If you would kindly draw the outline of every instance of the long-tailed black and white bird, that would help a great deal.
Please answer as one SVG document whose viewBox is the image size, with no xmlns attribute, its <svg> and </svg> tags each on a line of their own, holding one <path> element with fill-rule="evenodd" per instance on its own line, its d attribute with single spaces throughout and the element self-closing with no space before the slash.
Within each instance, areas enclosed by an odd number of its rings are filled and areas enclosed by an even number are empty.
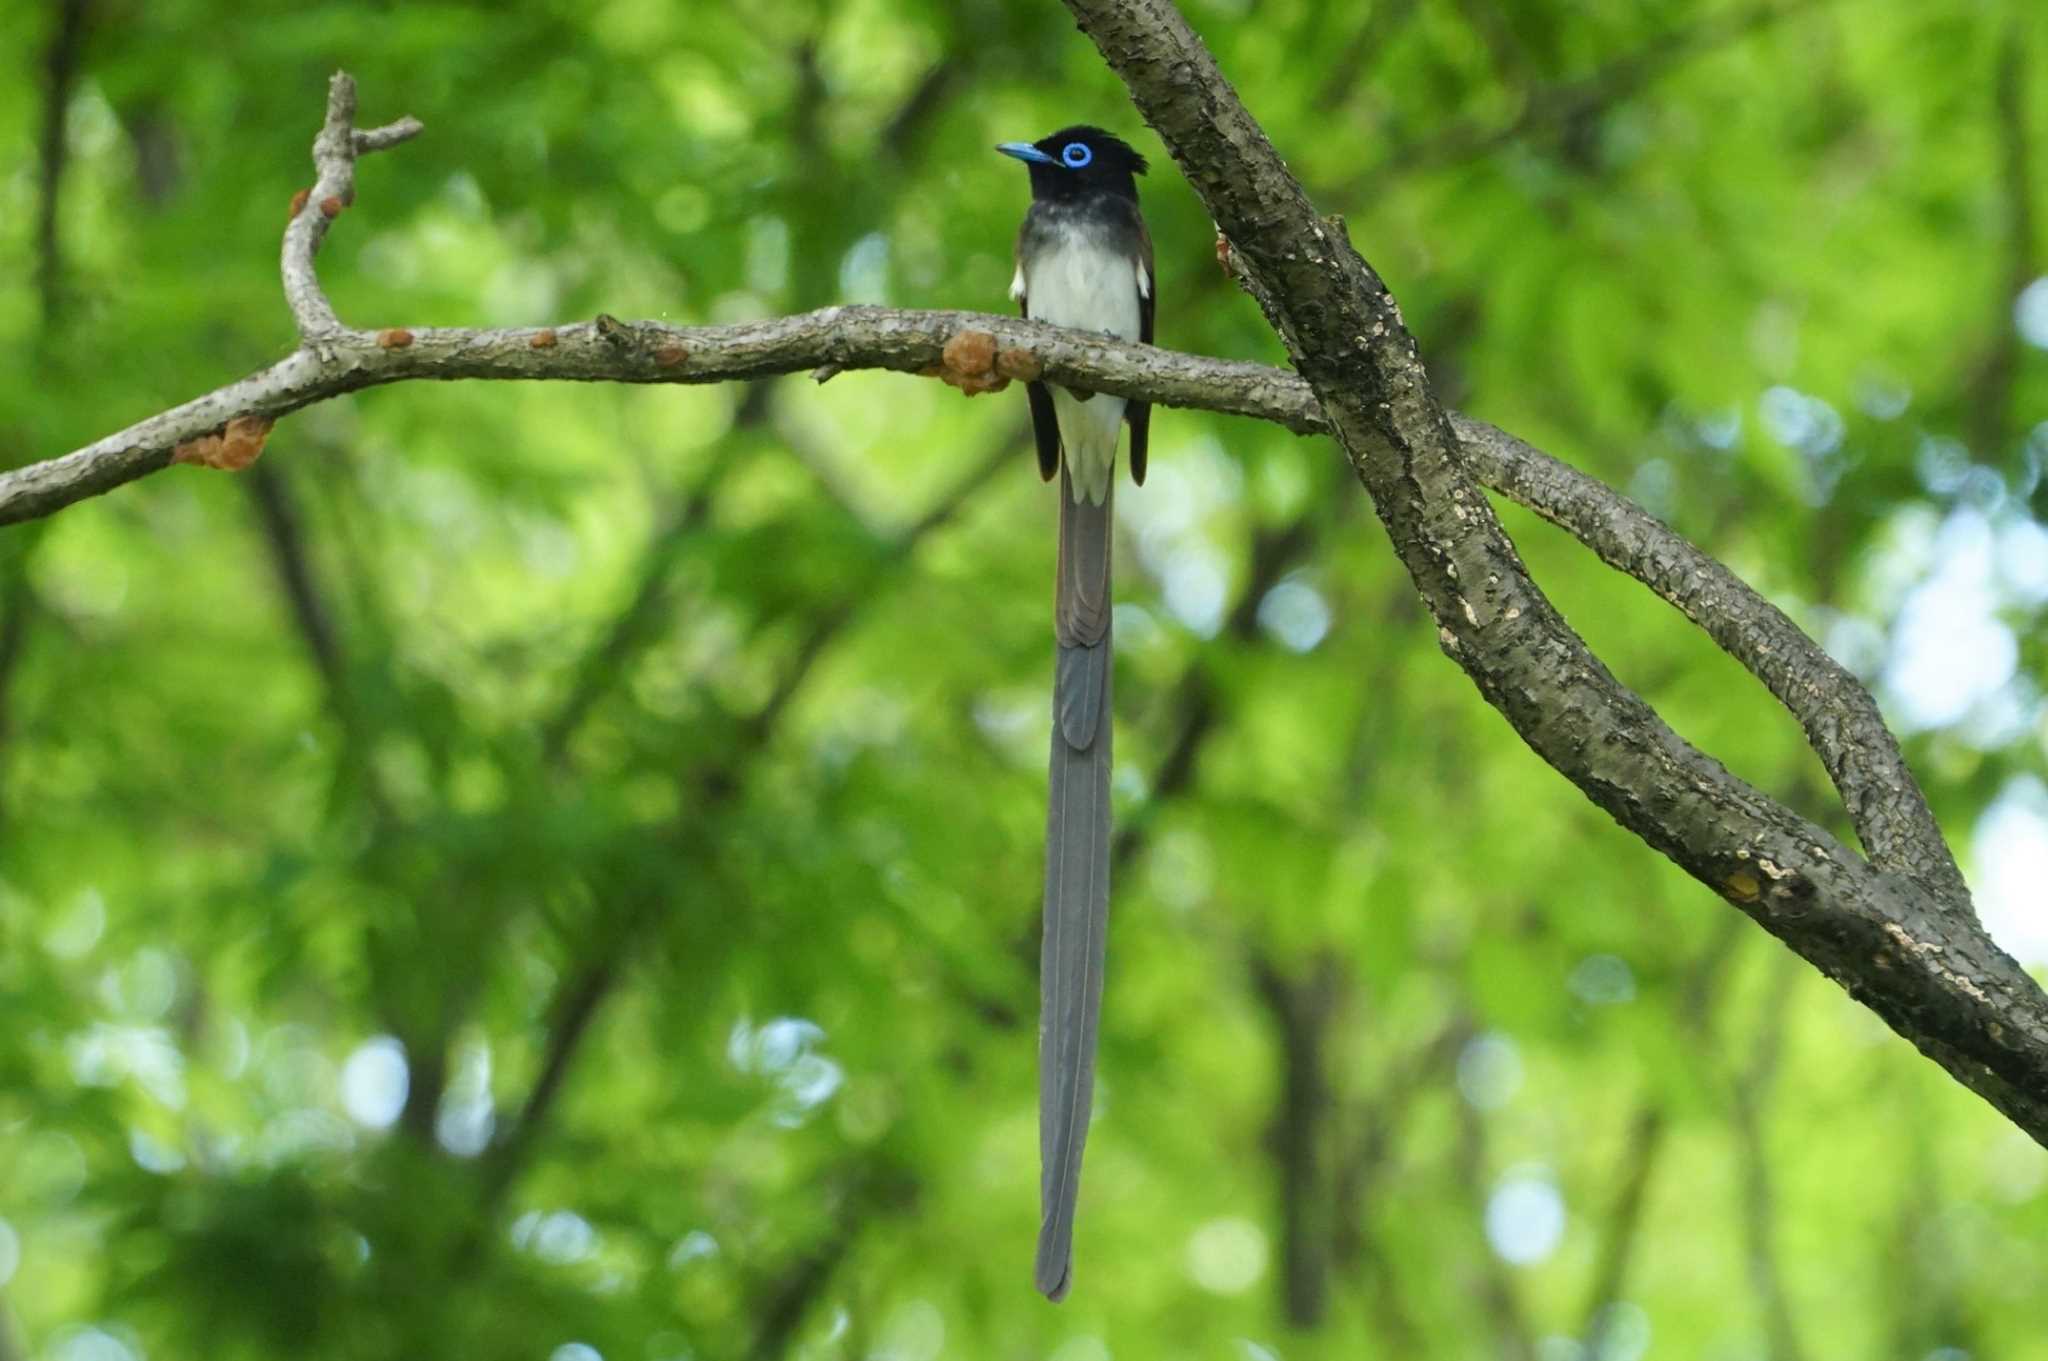
<svg viewBox="0 0 2048 1361">
<path fill-rule="evenodd" d="M 1148 445 L 1150 404 L 1031 381 L 1028 392 L 1041 475 L 1061 478 L 1055 618 L 1056 654 L 1041 971 L 1040 1082 L 1042 1220 L 1035 1264 L 1036 1287 L 1056 1301 L 1068 1290 L 1078 1179 L 1090 1115 L 1104 963 L 1110 860 L 1112 510 L 1115 456 L 1122 424 L 1131 427 L 1130 466 L 1134 482 L 1144 482 Z M 1029 318 L 1149 343 L 1153 340 L 1154 281 L 1152 244 L 1140 212 L 1135 179 L 1147 162 L 1124 141 L 1094 126 L 1073 126 L 1032 143 L 1005 143 L 996 148 L 1027 163 L 1033 198 L 1018 237 L 1012 294 Z"/>
</svg>

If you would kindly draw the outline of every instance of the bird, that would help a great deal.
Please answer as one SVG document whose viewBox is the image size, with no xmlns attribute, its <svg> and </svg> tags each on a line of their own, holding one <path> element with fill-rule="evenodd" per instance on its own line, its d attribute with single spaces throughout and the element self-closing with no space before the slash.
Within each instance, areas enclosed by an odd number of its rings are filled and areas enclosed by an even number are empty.
<svg viewBox="0 0 2048 1361">
<path fill-rule="evenodd" d="M 1027 388 L 1040 474 L 1061 481 L 1054 625 L 1056 648 L 1041 964 L 1040 1075 L 1041 1223 L 1034 1268 L 1035 1287 L 1055 1302 L 1065 1297 L 1071 1281 L 1072 1240 L 1081 1162 L 1090 1117 L 1105 954 L 1110 858 L 1112 512 L 1115 456 L 1122 424 L 1130 428 L 1129 463 L 1134 483 L 1144 482 L 1149 440 L 1149 403 L 1032 380 Z M 1098 127 L 1076 124 L 1034 142 L 1004 142 L 995 149 L 1027 164 L 1033 198 L 1018 234 L 1012 293 L 1025 317 L 1150 344 L 1154 338 L 1154 251 L 1138 202 L 1136 178 L 1147 170 L 1146 159 L 1121 139 Z"/>
</svg>

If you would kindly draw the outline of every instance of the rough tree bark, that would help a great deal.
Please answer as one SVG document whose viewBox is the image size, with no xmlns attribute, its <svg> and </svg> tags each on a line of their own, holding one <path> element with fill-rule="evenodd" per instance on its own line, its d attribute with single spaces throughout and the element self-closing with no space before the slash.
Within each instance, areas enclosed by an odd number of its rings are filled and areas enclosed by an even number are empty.
<svg viewBox="0 0 2048 1361">
<path fill-rule="evenodd" d="M 1322 219 L 1171 0 L 1065 0 L 1171 152 L 1231 246 L 1231 254 L 1313 390 L 1437 625 L 1442 646 L 1534 750 L 1618 822 L 1748 914 L 2034 1136 L 2048 1143 L 2048 997 L 1980 928 L 1952 856 L 1889 737 L 1866 731 L 1851 741 L 1876 767 L 1829 763 L 1869 861 L 1691 747 L 1602 665 L 1532 581 L 1466 466 L 1452 421 L 1435 399 L 1416 347 L 1384 282 L 1352 247 L 1340 221 Z M 1853 678 L 1815 666 L 1805 685 L 1854 688 Z"/>
<path fill-rule="evenodd" d="M 611 320 L 518 330 L 350 328 L 334 315 L 312 267 L 326 230 L 354 200 L 355 160 L 417 134 L 413 120 L 357 131 L 353 82 L 337 74 L 314 152 L 317 184 L 295 201 L 283 248 L 283 280 L 302 343 L 278 364 L 71 453 L 0 475 L 0 524 L 34 518 L 181 461 L 236 468 L 255 456 L 277 417 L 342 393 L 404 380 L 461 378 L 706 383 L 812 370 L 820 380 L 861 367 L 936 375 L 972 394 L 1036 375 L 1167 405 L 1241 414 L 1336 437 L 1370 496 L 1450 655 L 1529 746 L 1621 824 L 1778 937 L 2037 1140 L 2048 1145 L 2048 995 L 1983 933 L 1943 835 L 1868 694 L 1792 623 L 1708 556 L 1619 494 L 1495 428 L 1443 410 L 1387 287 L 1350 245 L 1341 222 L 1320 217 L 1169 0 L 1065 0 L 1167 145 L 1230 243 L 1231 267 L 1268 313 L 1300 372 L 1201 358 L 974 313 L 844 307 L 736 326 L 689 328 Z M 1799 720 L 1842 796 L 1867 859 L 1691 747 L 1603 666 L 1532 581 L 1480 490 L 1481 483 L 1539 512 L 1666 599 L 1752 671 Z"/>
</svg>

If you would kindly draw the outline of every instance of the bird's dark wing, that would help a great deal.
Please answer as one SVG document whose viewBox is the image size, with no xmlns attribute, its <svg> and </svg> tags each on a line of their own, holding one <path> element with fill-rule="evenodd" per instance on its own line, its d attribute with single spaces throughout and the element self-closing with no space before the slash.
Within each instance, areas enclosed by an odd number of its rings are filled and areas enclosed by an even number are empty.
<svg viewBox="0 0 2048 1361">
<path fill-rule="evenodd" d="M 1035 1268 L 1036 1287 L 1056 1301 L 1067 1292 L 1080 1169 L 1091 1110 L 1109 903 L 1111 735 L 1111 537 L 1113 486 L 1100 505 L 1075 499 L 1069 471 L 1060 478 L 1060 531 L 1055 603 L 1056 669 L 1049 777 L 1049 800 L 1041 973 L 1040 1078 L 1042 1217 Z"/>
<path fill-rule="evenodd" d="M 1034 432 L 1038 462 L 1042 480 L 1050 481 L 1058 472 L 1061 450 L 1053 401 L 1048 385 L 1041 381 L 1033 381 L 1026 384 Z"/>
<path fill-rule="evenodd" d="M 1030 381 L 1026 386 L 1040 472 L 1043 480 L 1050 481 L 1058 472 L 1061 449 L 1054 404 L 1049 388 L 1043 381 Z M 1021 314 L 1028 319 L 1030 315 L 1028 295 L 1019 292 L 1018 299 Z M 1021 255 L 1023 236 L 1021 231 L 1018 244 L 1019 262 L 1017 278 L 1022 280 Z"/>
<path fill-rule="evenodd" d="M 1157 290 L 1152 242 L 1140 216 L 1137 227 L 1141 251 L 1137 266 L 1146 285 L 1140 291 L 1140 341 L 1148 345 L 1154 343 L 1154 315 Z M 1130 465 L 1133 481 L 1140 486 L 1144 483 L 1148 458 L 1150 403 L 1133 400 L 1126 405 L 1126 418 L 1130 432 Z"/>
</svg>

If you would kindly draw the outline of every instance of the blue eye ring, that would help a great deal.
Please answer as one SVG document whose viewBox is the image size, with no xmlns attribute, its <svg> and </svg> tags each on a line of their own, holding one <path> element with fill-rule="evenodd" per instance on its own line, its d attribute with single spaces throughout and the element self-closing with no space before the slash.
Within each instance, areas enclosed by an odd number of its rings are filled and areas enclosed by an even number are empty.
<svg viewBox="0 0 2048 1361">
<path fill-rule="evenodd" d="M 1092 151 L 1086 144 L 1079 142 L 1070 142 L 1061 151 L 1060 160 L 1066 167 L 1077 170 L 1088 166 L 1092 161 Z"/>
</svg>

